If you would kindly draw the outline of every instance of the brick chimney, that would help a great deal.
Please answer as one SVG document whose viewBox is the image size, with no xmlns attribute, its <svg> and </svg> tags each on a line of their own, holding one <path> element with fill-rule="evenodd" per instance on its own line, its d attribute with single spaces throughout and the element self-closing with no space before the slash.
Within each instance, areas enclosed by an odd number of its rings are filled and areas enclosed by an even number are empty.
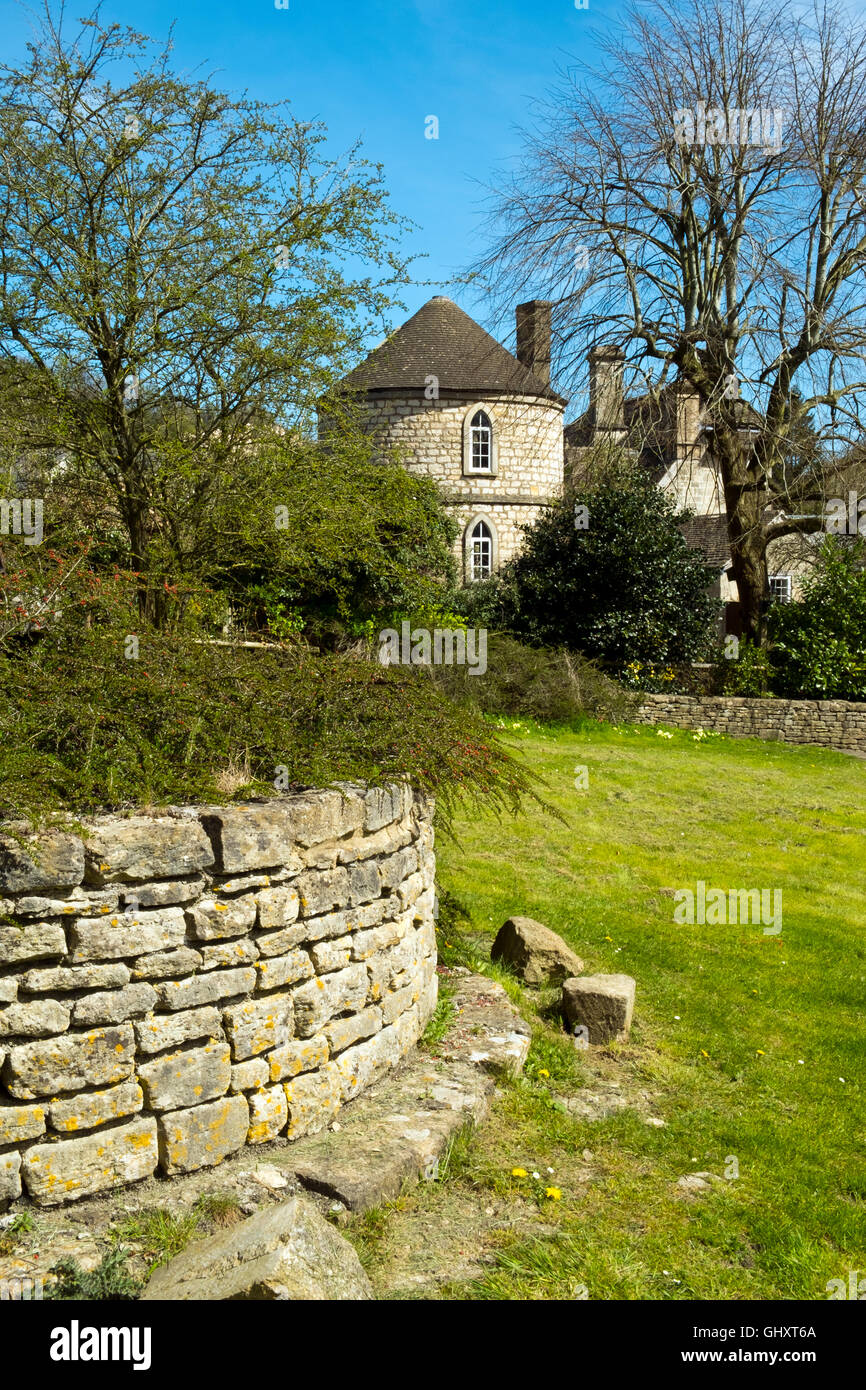
<svg viewBox="0 0 866 1390">
<path fill-rule="evenodd" d="M 516 357 L 543 385 L 550 386 L 551 362 L 552 303 L 548 301 L 534 300 L 516 306 L 517 347 Z"/>
<path fill-rule="evenodd" d="M 589 374 L 590 414 L 594 433 L 603 432 L 607 438 L 625 433 L 624 403 L 622 378 L 625 356 L 622 350 L 612 345 L 600 345 L 592 348 L 588 354 Z"/>
</svg>

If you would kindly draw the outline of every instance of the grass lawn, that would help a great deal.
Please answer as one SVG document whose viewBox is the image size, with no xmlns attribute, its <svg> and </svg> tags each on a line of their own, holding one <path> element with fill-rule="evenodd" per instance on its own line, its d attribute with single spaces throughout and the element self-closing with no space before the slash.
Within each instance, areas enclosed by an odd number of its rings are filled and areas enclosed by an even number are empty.
<svg viewBox="0 0 866 1390">
<path fill-rule="evenodd" d="M 866 1027 L 866 764 L 823 750 L 631 728 L 555 729 L 507 720 L 506 737 L 526 763 L 546 778 L 546 796 L 567 818 L 567 826 L 535 810 L 516 820 L 457 819 L 458 844 L 440 837 L 438 879 L 447 906 L 440 921 L 441 962 L 479 965 L 504 982 L 534 1028 L 526 1076 L 503 1088 L 488 1125 L 456 1147 L 438 1182 L 420 1187 L 384 1211 L 359 1220 L 354 1231 L 379 1292 L 390 1297 L 657 1299 L 827 1299 L 827 1280 L 866 1275 Z M 562 935 L 592 972 L 626 972 L 638 981 L 631 1043 L 579 1053 L 555 1016 L 557 991 L 527 991 L 488 961 L 489 944 L 504 919 L 513 913 L 535 917 Z M 702 880 L 710 887 L 783 889 L 783 925 L 780 935 L 765 935 L 761 925 L 676 925 L 672 892 Z M 405 1283 L 405 1249 L 454 1226 L 451 1282 Z M 627 1103 L 595 1120 L 566 1108 L 570 1098 L 614 1096 Z M 676 1185 L 680 1176 L 701 1171 L 717 1175 L 706 1189 L 692 1195 Z M 460 1259 L 472 1241 L 476 1258 L 467 1277 L 459 1277 Z M 588 789 L 575 789 L 577 766 L 588 768 Z M 488 1214 L 473 1231 L 471 1211 Z"/>
</svg>

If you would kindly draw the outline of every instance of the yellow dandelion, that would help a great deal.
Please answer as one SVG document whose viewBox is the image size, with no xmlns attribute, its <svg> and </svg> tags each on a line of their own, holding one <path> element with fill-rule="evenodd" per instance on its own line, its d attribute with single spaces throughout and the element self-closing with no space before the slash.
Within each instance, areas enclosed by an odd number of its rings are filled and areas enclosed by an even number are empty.
<svg viewBox="0 0 866 1390">
<path fill-rule="evenodd" d="M 547 1069 L 541 1069 L 537 1072 L 539 1077 L 549 1078 L 550 1074 Z"/>
<path fill-rule="evenodd" d="M 701 1055 L 706 1058 L 708 1058 L 708 1052 L 705 1050 L 701 1049 Z"/>
<path fill-rule="evenodd" d="M 511 1174 L 513 1177 L 522 1178 L 527 1176 L 527 1170 L 521 1167 L 516 1167 L 511 1170 Z"/>
<path fill-rule="evenodd" d="M 547 1187 L 545 1190 L 545 1195 L 549 1200 L 557 1201 L 561 1199 L 561 1190 L 556 1187 Z"/>
<path fill-rule="evenodd" d="M 759 1049 L 756 1054 L 756 1055 L 761 1056 L 766 1055 L 764 1051 Z"/>
</svg>

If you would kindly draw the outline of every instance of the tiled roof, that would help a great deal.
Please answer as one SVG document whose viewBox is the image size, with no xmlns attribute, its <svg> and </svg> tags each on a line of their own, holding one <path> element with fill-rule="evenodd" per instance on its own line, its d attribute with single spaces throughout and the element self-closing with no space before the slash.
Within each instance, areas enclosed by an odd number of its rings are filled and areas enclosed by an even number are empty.
<svg viewBox="0 0 866 1390">
<path fill-rule="evenodd" d="M 730 558 L 731 549 L 728 534 L 726 517 L 722 515 L 694 516 L 680 524 L 680 529 L 689 546 L 702 551 L 708 564 L 718 569 L 722 569 Z"/>
<path fill-rule="evenodd" d="M 423 393 L 429 377 L 437 377 L 440 391 L 541 396 L 565 405 L 565 399 L 538 379 L 518 360 L 451 300 L 442 295 L 430 300 L 344 379 L 343 386 L 367 391 L 402 390 L 408 393 Z"/>
</svg>

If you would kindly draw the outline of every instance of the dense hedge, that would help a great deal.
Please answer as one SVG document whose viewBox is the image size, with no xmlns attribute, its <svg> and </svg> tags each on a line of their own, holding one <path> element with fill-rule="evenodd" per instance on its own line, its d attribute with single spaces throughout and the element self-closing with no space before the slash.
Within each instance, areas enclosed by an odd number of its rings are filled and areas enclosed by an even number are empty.
<svg viewBox="0 0 866 1390">
<path fill-rule="evenodd" d="M 528 646 L 505 634 L 489 633 L 487 641 L 487 669 L 483 676 L 472 674 L 470 667 L 431 667 L 434 683 L 451 696 L 466 702 L 487 714 L 515 715 L 543 721 L 564 722 L 588 718 L 621 722 L 629 719 L 639 704 L 635 696 L 607 676 L 591 661 L 567 650 Z"/>
<path fill-rule="evenodd" d="M 320 656 L 298 648 L 243 649 L 155 633 L 141 640 L 138 659 L 127 659 L 122 636 L 97 630 L 84 640 L 49 635 L 16 651 L 0 648 L 0 817 L 44 818 L 48 813 L 251 798 L 292 788 L 358 779 L 377 784 L 402 775 L 436 797 L 448 820 L 449 808 L 464 794 L 497 808 L 515 809 L 533 780 L 497 743 L 495 733 L 476 710 L 454 702 L 436 688 L 424 672 L 338 656 Z"/>
</svg>

